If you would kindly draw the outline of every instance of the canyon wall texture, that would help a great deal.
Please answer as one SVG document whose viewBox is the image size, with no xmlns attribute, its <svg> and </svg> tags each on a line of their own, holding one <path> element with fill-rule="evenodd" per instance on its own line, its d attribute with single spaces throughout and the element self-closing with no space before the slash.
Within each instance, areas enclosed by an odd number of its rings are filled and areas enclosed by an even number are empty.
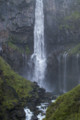
<svg viewBox="0 0 80 120">
<path fill-rule="evenodd" d="M 60 82 L 62 82 L 62 89 L 64 88 L 63 81 L 64 83 L 64 79 L 65 59 L 64 54 L 68 53 L 67 58 L 68 60 L 66 61 L 67 66 L 66 71 L 67 72 L 69 73 L 66 73 L 66 79 L 68 83 L 66 83 L 67 85 L 67 89 L 70 90 L 71 83 L 73 88 L 79 82 L 79 78 L 76 77 L 79 76 L 79 69 L 77 73 L 77 71 L 76 66 L 77 68 L 77 64 L 76 60 L 78 55 L 78 67 L 79 65 L 79 61 L 80 61 L 79 57 L 80 35 L 80 26 L 79 28 L 80 22 L 80 1 L 78 0 L 45 0 L 44 2 L 44 6 L 45 24 L 45 42 L 46 46 L 47 62 L 47 68 L 46 77 L 46 81 L 48 81 L 48 86 L 54 90 L 53 88 L 55 88 L 57 91 L 59 87 L 59 84 L 60 76 L 62 80 Z M 60 58 L 61 54 L 64 57 Z M 60 70 L 61 72 L 61 73 L 59 72 Z"/>
<path fill-rule="evenodd" d="M 24 67 L 24 61 L 28 55 L 29 54 L 31 54 L 33 50 L 33 36 L 34 26 L 35 4 L 35 0 L 0 0 L 0 45 L 2 46 L 3 50 L 2 56 L 6 59 L 6 61 L 16 70 L 17 68 L 17 72 L 20 68 L 21 67 L 19 66 Z"/>
<path fill-rule="evenodd" d="M 58 88 L 60 87 L 59 82 L 63 82 L 61 86 L 63 90 L 64 86 L 64 76 L 68 76 L 66 78 L 67 82 L 68 90 L 70 90 L 69 83 L 70 80 L 70 86 L 73 82 L 73 87 L 77 84 L 79 83 L 79 77 L 73 77 L 79 75 L 80 68 L 78 68 L 80 59 L 79 55 L 80 51 L 80 38 L 79 40 L 80 34 L 80 26 L 79 28 L 80 22 L 80 1 L 78 0 L 44 0 L 44 14 L 45 18 L 44 22 L 45 26 L 45 44 L 47 59 L 47 63 L 46 76 L 45 81 L 48 87 L 51 91 L 53 90 L 57 92 L 59 92 Z M 20 73 L 24 72 L 24 76 L 25 75 L 28 68 L 27 67 L 27 63 L 29 63 L 29 59 L 31 54 L 33 53 L 34 39 L 34 31 L 35 11 L 35 0 L 0 0 L 0 44 L 2 47 L 3 51 L 1 51 L 0 55 L 2 55 L 7 62 L 11 65 L 13 69 Z M 68 54 L 66 59 L 66 65 L 65 64 L 65 53 L 67 53 Z M 66 72 L 66 75 L 64 75 L 64 68 Z M 69 71 L 72 70 L 70 75 Z M 65 67 L 66 66 L 67 66 L 66 70 Z M 62 81 L 59 80 L 62 79 Z M 75 68 L 76 65 L 76 70 Z"/>
</svg>

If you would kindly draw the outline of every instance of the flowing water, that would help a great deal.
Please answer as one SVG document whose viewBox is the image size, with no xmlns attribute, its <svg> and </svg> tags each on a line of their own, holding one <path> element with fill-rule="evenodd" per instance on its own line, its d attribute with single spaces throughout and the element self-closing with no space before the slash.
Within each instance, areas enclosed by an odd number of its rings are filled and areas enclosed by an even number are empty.
<svg viewBox="0 0 80 120">
<path fill-rule="evenodd" d="M 47 109 L 49 105 L 49 103 L 41 103 L 40 105 L 36 107 L 39 111 L 39 114 L 37 116 L 37 120 L 43 120 L 45 118 Z M 25 108 L 24 110 L 26 115 L 26 119 L 24 120 L 32 120 L 32 118 L 34 115 L 34 113 L 29 110 L 31 109 Z M 57 100 L 51 100 L 52 104 L 53 103 Z"/>
<path fill-rule="evenodd" d="M 44 35 L 44 19 L 43 4 L 43 0 L 36 0 L 35 16 L 35 20 L 34 33 L 34 52 L 32 56 L 31 57 L 31 58 L 34 62 L 34 71 L 32 81 L 36 81 L 40 86 L 41 87 L 45 87 L 45 84 L 42 84 L 46 82 L 43 82 L 45 77 L 46 62 L 45 48 Z"/>
<path fill-rule="evenodd" d="M 33 115 L 33 113 L 27 108 L 24 109 L 26 115 L 26 119 L 24 120 L 31 120 L 31 119 Z"/>
<path fill-rule="evenodd" d="M 62 87 L 61 83 L 62 85 L 61 80 L 61 55 L 59 55 L 58 58 L 58 69 L 59 73 L 58 77 L 59 85 L 59 90 L 61 94 L 62 91 Z"/>
<path fill-rule="evenodd" d="M 0 51 L 2 51 L 2 45 L 0 45 Z"/>
<path fill-rule="evenodd" d="M 64 68 L 63 81 L 63 92 L 64 94 L 67 90 L 67 53 L 65 53 L 63 54 L 64 64 Z"/>
<path fill-rule="evenodd" d="M 80 84 L 80 80 L 79 67 L 79 55 L 78 53 L 76 57 L 76 61 L 77 71 L 76 69 L 77 73 L 78 79 L 78 84 Z"/>
</svg>

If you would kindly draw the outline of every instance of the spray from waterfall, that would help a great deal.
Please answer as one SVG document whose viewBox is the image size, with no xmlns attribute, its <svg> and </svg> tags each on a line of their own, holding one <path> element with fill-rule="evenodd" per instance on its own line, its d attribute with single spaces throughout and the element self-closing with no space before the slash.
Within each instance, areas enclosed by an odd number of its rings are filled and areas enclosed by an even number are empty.
<svg viewBox="0 0 80 120">
<path fill-rule="evenodd" d="M 44 37 L 44 19 L 43 4 L 43 0 L 36 0 L 35 16 L 35 20 L 34 33 L 34 52 L 32 56 L 31 57 L 31 58 L 34 62 L 34 69 L 32 81 L 36 81 L 40 86 L 40 87 L 44 87 L 45 83 L 44 81 L 43 83 L 45 76 L 46 62 L 45 46 Z"/>
</svg>

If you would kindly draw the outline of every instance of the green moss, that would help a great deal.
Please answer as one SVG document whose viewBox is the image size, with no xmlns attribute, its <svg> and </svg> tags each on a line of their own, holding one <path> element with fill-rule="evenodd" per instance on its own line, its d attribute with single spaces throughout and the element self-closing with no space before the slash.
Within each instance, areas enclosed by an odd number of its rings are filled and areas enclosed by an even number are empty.
<svg viewBox="0 0 80 120">
<path fill-rule="evenodd" d="M 79 11 L 75 11 L 69 16 L 67 16 L 63 19 L 66 20 L 70 20 L 75 21 L 80 19 L 80 12 Z"/>
<path fill-rule="evenodd" d="M 78 86 L 71 91 L 61 96 L 57 99 L 55 103 L 54 103 L 48 108 L 45 120 L 80 120 L 80 85 Z"/>
<path fill-rule="evenodd" d="M 73 12 L 69 15 L 64 17 L 61 24 L 60 23 L 59 29 L 62 30 L 72 30 L 72 31 L 79 28 L 80 18 L 80 12 L 79 11 L 75 11 Z"/>
<path fill-rule="evenodd" d="M 8 47 L 15 51 L 18 51 L 20 53 L 24 53 L 24 50 L 27 55 L 31 54 L 30 53 L 30 50 L 28 46 L 27 45 L 25 46 L 19 47 L 21 46 L 16 45 L 15 41 L 14 43 L 11 37 L 6 43 Z"/>
<path fill-rule="evenodd" d="M 71 26 L 67 24 L 63 24 L 65 25 L 60 25 L 59 28 L 61 30 L 66 29 L 64 30 L 68 29 L 73 30 L 74 28 L 74 26 Z"/>
<path fill-rule="evenodd" d="M 24 53 L 24 50 L 23 49 L 19 47 L 15 44 L 10 41 L 7 42 L 8 47 L 15 51 L 18 51 L 20 53 Z"/>
<path fill-rule="evenodd" d="M 20 102 L 23 98 L 23 102 L 20 104 L 23 105 L 25 104 L 24 100 L 25 100 L 25 102 L 27 97 L 31 97 L 31 96 L 30 92 L 32 91 L 33 83 L 32 83 L 29 81 L 20 76 L 12 70 L 8 64 L 3 60 L 4 59 L 0 57 L 0 104 L 1 102 L 0 107 L 0 116 L 5 114 L 5 112 L 6 110 L 14 108 L 18 103 L 19 105 L 19 100 Z"/>
<path fill-rule="evenodd" d="M 80 0 L 77 0 L 77 4 L 80 5 Z"/>
<path fill-rule="evenodd" d="M 8 39 L 8 41 L 14 44 L 21 43 L 21 42 L 16 36 L 10 35 Z"/>
<path fill-rule="evenodd" d="M 30 54 L 30 50 L 28 46 L 26 46 L 25 49 L 27 55 Z"/>
<path fill-rule="evenodd" d="M 32 83 L 29 81 L 23 78 L 17 74 L 12 70 L 11 69 L 9 65 L 0 57 L 0 70 L 4 71 L 3 72 L 4 79 L 6 80 L 7 84 L 15 89 L 19 97 L 24 97 L 28 96 L 28 92 L 32 89 L 31 88 Z"/>
<path fill-rule="evenodd" d="M 18 47 L 14 44 L 12 42 L 8 42 L 8 46 L 15 50 L 18 50 Z"/>
<path fill-rule="evenodd" d="M 77 45 L 73 47 L 73 48 L 69 50 L 68 54 L 71 55 L 80 54 L 80 44 Z"/>
</svg>

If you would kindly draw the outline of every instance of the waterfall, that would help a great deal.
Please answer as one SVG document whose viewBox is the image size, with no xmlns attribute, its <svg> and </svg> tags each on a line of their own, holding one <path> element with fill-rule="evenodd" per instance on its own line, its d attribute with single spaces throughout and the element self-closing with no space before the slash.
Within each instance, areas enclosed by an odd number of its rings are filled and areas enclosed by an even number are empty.
<svg viewBox="0 0 80 120">
<path fill-rule="evenodd" d="M 61 80 L 61 55 L 59 55 L 58 58 L 58 69 L 59 73 L 58 77 L 59 83 L 59 90 L 61 94 L 62 91 L 62 87 L 61 83 L 62 85 Z"/>
<path fill-rule="evenodd" d="M 33 113 L 27 108 L 25 108 L 24 111 L 26 115 L 26 119 L 24 120 L 31 120 L 33 115 Z"/>
<path fill-rule="evenodd" d="M 64 53 L 63 55 L 64 63 L 64 67 L 63 80 L 63 92 L 64 94 L 67 90 L 66 86 L 67 88 L 67 53 Z"/>
<path fill-rule="evenodd" d="M 77 68 L 77 72 L 78 80 L 78 84 L 80 84 L 80 80 L 79 69 L 79 55 L 78 53 L 76 57 L 77 61 L 76 59 L 77 64 L 76 62 L 77 66 L 76 64 Z"/>
<path fill-rule="evenodd" d="M 43 83 L 45 75 L 46 63 L 45 47 L 44 38 L 44 19 L 43 4 L 43 0 L 36 0 L 35 16 L 35 20 L 34 33 L 34 52 L 31 58 L 34 62 L 34 71 L 32 81 L 36 81 L 40 86 L 40 87 L 44 87 L 44 84 L 46 83 Z"/>
</svg>

